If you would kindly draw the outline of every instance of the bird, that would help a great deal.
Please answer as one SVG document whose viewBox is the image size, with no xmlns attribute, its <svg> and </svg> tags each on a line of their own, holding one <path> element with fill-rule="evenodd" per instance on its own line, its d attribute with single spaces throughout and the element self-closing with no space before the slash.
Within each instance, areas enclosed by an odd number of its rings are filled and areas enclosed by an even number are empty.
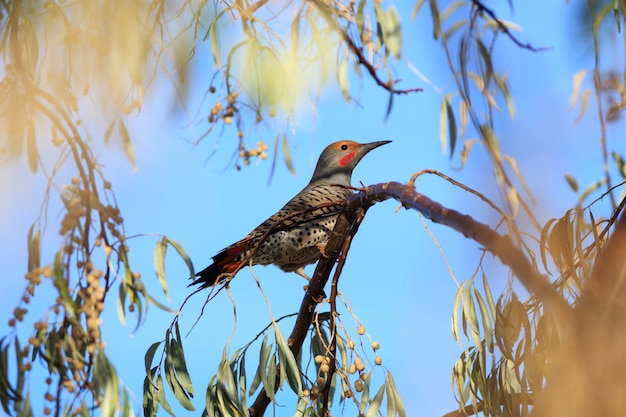
<svg viewBox="0 0 626 417">
<path fill-rule="evenodd" d="M 307 186 L 286 203 L 282 208 L 239 241 L 225 248 L 212 257 L 213 263 L 196 274 L 190 286 L 199 285 L 199 290 L 230 281 L 239 270 L 246 265 L 263 265 L 274 264 L 286 272 L 293 272 L 309 280 L 303 268 L 319 260 L 345 201 L 354 194 L 351 185 L 352 172 L 356 166 L 368 152 L 392 141 L 379 141 L 363 144 L 348 140 L 343 140 L 331 144 L 322 151 L 311 179 Z"/>
</svg>

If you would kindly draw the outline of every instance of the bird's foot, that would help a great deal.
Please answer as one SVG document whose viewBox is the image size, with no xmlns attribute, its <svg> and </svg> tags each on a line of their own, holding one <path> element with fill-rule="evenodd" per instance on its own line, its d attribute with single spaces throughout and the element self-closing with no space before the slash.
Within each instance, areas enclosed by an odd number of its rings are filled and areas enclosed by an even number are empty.
<svg viewBox="0 0 626 417">
<path fill-rule="evenodd" d="M 316 244 L 316 246 L 319 250 L 323 258 L 328 258 L 328 256 L 325 252 L 327 244 L 325 243 L 320 243 Z"/>
</svg>

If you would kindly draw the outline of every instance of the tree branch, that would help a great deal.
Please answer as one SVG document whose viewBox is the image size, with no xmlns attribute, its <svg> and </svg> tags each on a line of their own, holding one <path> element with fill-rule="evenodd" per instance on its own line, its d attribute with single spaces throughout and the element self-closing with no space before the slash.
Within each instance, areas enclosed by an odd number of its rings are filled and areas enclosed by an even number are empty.
<svg viewBox="0 0 626 417">
<path fill-rule="evenodd" d="M 488 226 L 454 210 L 449 209 L 417 192 L 413 184 L 401 184 L 397 182 L 389 182 L 369 186 L 362 189 L 346 201 L 344 208 L 339 215 L 332 234 L 325 249 L 325 256 L 318 263 L 303 300 L 293 329 L 288 339 L 288 344 L 295 357 L 299 355 L 306 336 L 314 317 L 315 307 L 324 299 L 324 289 L 336 261 L 349 247 L 349 240 L 356 232 L 358 226 L 368 208 L 377 203 L 392 198 L 400 202 L 405 208 L 417 210 L 433 222 L 448 226 L 480 244 L 497 256 L 503 263 L 509 266 L 528 291 L 543 303 L 561 325 L 567 326 L 570 320 L 571 308 L 556 290 L 546 276 L 539 273 L 521 250 L 515 246 L 511 239 L 494 231 Z M 257 396 L 249 411 L 251 417 L 261 417 L 271 401 L 263 388 Z M 277 382 L 274 389 L 278 389 Z M 328 378 L 332 378 L 330 372 Z"/>
<path fill-rule="evenodd" d="M 534 47 L 529 43 L 524 43 L 516 38 L 511 32 L 507 26 L 497 17 L 494 11 L 488 8 L 479 0 L 472 0 L 472 4 L 474 4 L 479 12 L 485 13 L 497 24 L 499 29 L 512 41 L 519 47 L 525 49 L 529 50 L 533 52 L 540 52 L 550 50 L 553 48 L 549 47 Z"/>
</svg>

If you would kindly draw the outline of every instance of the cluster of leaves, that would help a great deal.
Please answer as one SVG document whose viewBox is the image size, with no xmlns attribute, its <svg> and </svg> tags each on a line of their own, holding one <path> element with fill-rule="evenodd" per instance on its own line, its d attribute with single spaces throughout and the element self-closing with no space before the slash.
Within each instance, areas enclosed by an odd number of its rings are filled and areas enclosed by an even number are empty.
<svg viewBox="0 0 626 417">
<path fill-rule="evenodd" d="M 403 404 L 390 371 L 383 367 L 381 357 L 376 355 L 373 362 L 368 361 L 362 338 L 366 335 L 365 328 L 361 325 L 357 328 L 358 346 L 342 323 L 338 328 L 340 333 L 331 338 L 332 314 L 318 311 L 309 331 L 307 354 L 300 350 L 296 356 L 282 333 L 277 323 L 293 315 L 283 317 L 269 324 L 248 343 L 230 355 L 226 346 L 216 372 L 208 383 L 204 415 L 215 416 L 231 416 L 260 415 L 248 401 L 261 389 L 273 403 L 278 403 L 276 392 L 287 384 L 298 399 L 294 415 L 323 415 L 338 398 L 339 404 L 352 402 L 360 415 L 377 416 L 386 397 L 388 415 L 406 416 Z M 193 411 L 194 407 L 190 400 L 195 393 L 186 366 L 177 319 L 166 333 L 165 341 L 154 343 L 146 353 L 146 376 L 144 384 L 144 416 L 155 416 L 160 406 L 170 415 L 174 415 L 164 390 L 163 375 L 172 394 L 185 409 Z M 258 362 L 251 383 L 247 377 L 246 360 L 250 348 L 259 343 Z M 376 368 L 381 370 L 384 381 L 374 394 L 372 385 Z M 155 367 L 151 365 L 162 342 L 163 346 L 161 358 Z M 369 340 L 369 344 L 375 353 L 380 347 L 379 343 Z M 337 346 L 337 352 L 333 352 L 332 344 Z"/>
</svg>

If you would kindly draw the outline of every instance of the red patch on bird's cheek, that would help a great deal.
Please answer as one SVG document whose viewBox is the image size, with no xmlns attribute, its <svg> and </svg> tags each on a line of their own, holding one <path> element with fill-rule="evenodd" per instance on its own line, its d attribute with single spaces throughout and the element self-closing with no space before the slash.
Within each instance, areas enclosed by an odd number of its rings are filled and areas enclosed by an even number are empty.
<svg viewBox="0 0 626 417">
<path fill-rule="evenodd" d="M 355 156 L 356 152 L 353 151 L 343 157 L 339 160 L 339 165 L 343 167 L 346 167 L 353 158 Z"/>
</svg>

